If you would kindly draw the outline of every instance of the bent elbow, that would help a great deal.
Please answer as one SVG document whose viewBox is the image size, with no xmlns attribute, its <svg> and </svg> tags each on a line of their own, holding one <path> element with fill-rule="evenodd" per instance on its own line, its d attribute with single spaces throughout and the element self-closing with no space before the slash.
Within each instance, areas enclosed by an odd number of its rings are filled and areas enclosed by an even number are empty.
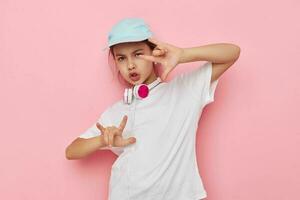
<svg viewBox="0 0 300 200">
<path fill-rule="evenodd" d="M 65 150 L 65 157 L 67 160 L 71 160 L 78 159 L 72 155 L 69 145 Z"/>
</svg>

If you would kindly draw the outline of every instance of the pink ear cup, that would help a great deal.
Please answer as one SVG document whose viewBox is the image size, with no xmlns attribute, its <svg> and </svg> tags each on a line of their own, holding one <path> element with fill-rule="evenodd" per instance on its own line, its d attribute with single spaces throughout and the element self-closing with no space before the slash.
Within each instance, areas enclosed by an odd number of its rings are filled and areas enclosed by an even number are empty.
<svg viewBox="0 0 300 200">
<path fill-rule="evenodd" d="M 138 88 L 138 92 L 137 92 L 139 97 L 142 98 L 146 98 L 147 97 L 149 93 L 149 89 L 147 85 L 143 84 Z"/>
<path fill-rule="evenodd" d="M 130 88 L 126 88 L 124 92 L 123 98 L 123 102 L 127 104 L 131 104 L 134 98 L 140 99 L 144 99 L 145 98 L 149 95 L 149 91 L 153 88 L 157 86 L 157 85 L 161 83 L 161 79 L 158 77 L 154 82 L 148 85 L 146 84 L 140 84 L 133 86 L 135 87 Z"/>
</svg>

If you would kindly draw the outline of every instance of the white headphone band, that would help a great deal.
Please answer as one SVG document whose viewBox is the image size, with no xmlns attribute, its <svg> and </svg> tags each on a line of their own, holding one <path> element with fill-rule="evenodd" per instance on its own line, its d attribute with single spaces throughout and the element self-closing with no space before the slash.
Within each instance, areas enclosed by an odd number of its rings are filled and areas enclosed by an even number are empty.
<svg viewBox="0 0 300 200">
<path fill-rule="evenodd" d="M 157 77 L 157 79 L 151 83 L 149 84 L 148 85 L 149 90 L 150 90 L 155 87 L 159 84 L 161 83 L 161 81 L 160 77 Z"/>
</svg>

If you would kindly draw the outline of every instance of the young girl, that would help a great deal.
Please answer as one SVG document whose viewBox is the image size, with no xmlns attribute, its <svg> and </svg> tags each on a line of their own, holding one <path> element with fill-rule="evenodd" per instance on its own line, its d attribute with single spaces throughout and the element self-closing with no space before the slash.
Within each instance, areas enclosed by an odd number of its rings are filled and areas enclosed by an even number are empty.
<svg viewBox="0 0 300 200">
<path fill-rule="evenodd" d="M 148 25 L 141 18 L 126 18 L 114 25 L 108 36 L 108 46 L 118 71 L 122 77 L 131 87 L 125 89 L 124 98 L 108 107 L 94 124 L 69 145 L 66 151 L 67 159 L 79 159 L 99 149 L 109 149 L 119 156 L 112 166 L 109 187 L 109 200 L 198 200 L 207 197 L 198 169 L 195 148 L 195 143 L 198 121 L 205 106 L 214 101 L 214 94 L 219 78 L 239 57 L 240 48 L 234 44 L 222 43 L 189 48 L 181 48 L 154 39 Z M 169 74 L 178 64 L 204 60 L 208 61 L 191 72 L 178 75 L 169 82 L 164 81 Z M 160 64 L 164 68 L 160 78 L 156 71 L 156 64 Z"/>
</svg>

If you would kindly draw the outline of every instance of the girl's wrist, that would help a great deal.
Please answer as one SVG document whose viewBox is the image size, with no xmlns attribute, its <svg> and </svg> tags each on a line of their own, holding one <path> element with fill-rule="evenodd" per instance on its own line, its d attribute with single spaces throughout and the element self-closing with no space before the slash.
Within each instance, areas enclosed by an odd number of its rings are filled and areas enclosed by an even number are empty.
<svg viewBox="0 0 300 200">
<path fill-rule="evenodd" d="M 99 143 L 99 148 L 109 147 L 105 144 L 104 137 L 103 135 L 99 135 L 99 141 L 98 139 Z"/>
<path fill-rule="evenodd" d="M 186 48 L 180 48 L 181 54 L 180 52 L 179 59 L 178 63 L 180 64 L 181 63 L 185 63 L 186 61 Z"/>
</svg>

